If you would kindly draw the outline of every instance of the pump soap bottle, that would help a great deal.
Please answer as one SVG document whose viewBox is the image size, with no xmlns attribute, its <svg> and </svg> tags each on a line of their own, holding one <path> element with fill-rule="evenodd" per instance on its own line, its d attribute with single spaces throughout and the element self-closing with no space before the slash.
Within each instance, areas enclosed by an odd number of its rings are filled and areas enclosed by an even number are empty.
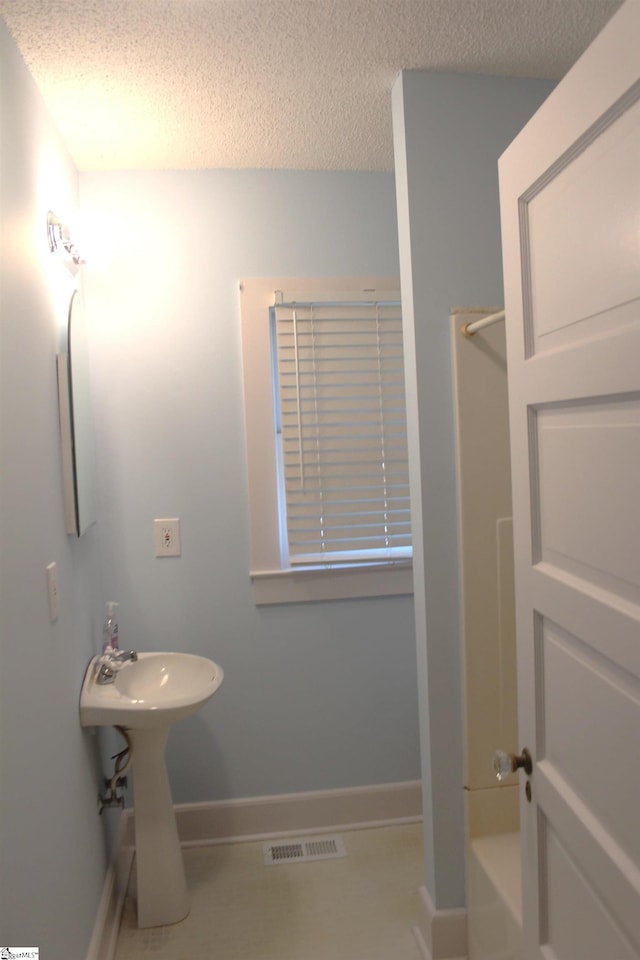
<svg viewBox="0 0 640 960">
<path fill-rule="evenodd" d="M 106 605 L 106 612 L 103 629 L 103 652 L 108 652 L 119 649 L 119 643 L 118 626 L 115 611 L 119 604 L 113 601 L 109 601 Z"/>
</svg>

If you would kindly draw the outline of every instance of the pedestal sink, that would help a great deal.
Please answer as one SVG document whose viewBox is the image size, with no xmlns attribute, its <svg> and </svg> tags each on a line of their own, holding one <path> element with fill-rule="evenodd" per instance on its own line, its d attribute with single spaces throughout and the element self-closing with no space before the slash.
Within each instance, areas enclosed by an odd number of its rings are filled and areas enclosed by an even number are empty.
<svg viewBox="0 0 640 960">
<path fill-rule="evenodd" d="M 80 719 L 82 726 L 118 726 L 126 728 L 132 750 L 134 777 L 134 805 L 138 910 L 138 927 L 149 927 L 170 924 L 182 919 L 189 913 L 189 899 L 164 755 L 171 724 L 197 710 L 215 693 L 223 679 L 223 670 L 208 658 L 182 653 L 139 653 L 137 661 L 122 663 L 111 683 L 96 683 L 101 658 L 94 658 L 87 667 L 80 698 Z"/>
</svg>

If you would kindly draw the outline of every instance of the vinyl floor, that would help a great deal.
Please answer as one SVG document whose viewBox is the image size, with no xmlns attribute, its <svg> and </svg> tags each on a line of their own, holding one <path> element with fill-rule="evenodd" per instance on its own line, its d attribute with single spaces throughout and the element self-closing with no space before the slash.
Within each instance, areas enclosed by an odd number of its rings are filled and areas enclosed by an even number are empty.
<svg viewBox="0 0 640 960">
<path fill-rule="evenodd" d="M 244 842 L 183 849 L 191 906 L 190 914 L 182 921 L 171 926 L 140 930 L 136 927 L 135 864 L 128 892 L 114 960 L 421 960 L 412 930 L 418 920 L 418 889 L 424 882 L 422 824 L 416 823 L 341 832 L 347 852 L 346 858 L 264 865 L 261 842 Z"/>
</svg>

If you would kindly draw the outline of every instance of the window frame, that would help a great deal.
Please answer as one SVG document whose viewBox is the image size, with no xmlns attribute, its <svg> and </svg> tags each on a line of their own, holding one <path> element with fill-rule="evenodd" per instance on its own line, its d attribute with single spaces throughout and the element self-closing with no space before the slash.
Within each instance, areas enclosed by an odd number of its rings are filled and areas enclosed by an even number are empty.
<svg viewBox="0 0 640 960">
<path fill-rule="evenodd" d="M 256 605 L 376 596 L 413 594 L 412 560 L 384 562 L 376 565 L 284 567 L 281 556 L 281 520 L 278 498 L 275 407 L 270 314 L 276 290 L 294 290 L 308 293 L 309 300 L 325 291 L 353 295 L 364 291 L 400 289 L 399 277 L 327 277 L 321 278 L 264 278 L 243 280 L 240 284 L 240 308 L 245 411 L 245 435 L 248 482 L 251 547 L 250 573 Z"/>
</svg>

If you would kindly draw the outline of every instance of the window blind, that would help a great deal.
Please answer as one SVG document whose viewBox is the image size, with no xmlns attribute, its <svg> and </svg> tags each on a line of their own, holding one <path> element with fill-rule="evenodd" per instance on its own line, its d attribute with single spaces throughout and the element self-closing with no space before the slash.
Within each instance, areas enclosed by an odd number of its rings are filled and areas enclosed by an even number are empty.
<svg viewBox="0 0 640 960">
<path fill-rule="evenodd" d="M 280 303 L 271 309 L 276 380 L 276 407 L 280 460 L 280 492 L 286 515 L 286 560 L 291 564 L 380 562 L 411 557 L 411 538 L 401 313 L 399 301 Z"/>
</svg>

